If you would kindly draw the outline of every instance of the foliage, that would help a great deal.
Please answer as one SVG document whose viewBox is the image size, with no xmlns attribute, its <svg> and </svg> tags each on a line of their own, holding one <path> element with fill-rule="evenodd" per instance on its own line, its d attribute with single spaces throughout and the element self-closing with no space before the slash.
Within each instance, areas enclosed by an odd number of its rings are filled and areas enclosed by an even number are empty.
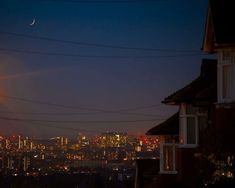
<svg viewBox="0 0 235 188">
<path fill-rule="evenodd" d="M 205 131 L 203 137 L 202 135 L 200 147 L 197 151 L 201 154 L 197 156 L 199 166 L 198 164 L 199 177 L 201 184 L 207 187 L 218 187 L 221 183 L 225 185 L 221 187 L 226 187 L 227 182 L 234 181 L 235 169 L 235 126 L 227 126 L 225 125 L 220 127 L 210 127 Z"/>
</svg>

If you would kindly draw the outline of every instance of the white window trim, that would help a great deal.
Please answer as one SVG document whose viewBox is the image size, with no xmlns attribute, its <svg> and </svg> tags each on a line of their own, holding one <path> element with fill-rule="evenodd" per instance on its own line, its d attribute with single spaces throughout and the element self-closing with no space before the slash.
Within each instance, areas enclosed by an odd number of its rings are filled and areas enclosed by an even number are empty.
<svg viewBox="0 0 235 188">
<path fill-rule="evenodd" d="M 235 100 L 235 81 L 234 77 L 235 73 L 235 59 L 234 54 L 235 52 L 231 50 L 221 50 L 218 52 L 218 56 L 217 73 L 217 83 L 218 103 L 227 103 L 231 102 Z M 223 67 L 226 66 L 231 66 L 231 76 L 230 81 L 231 79 L 230 91 L 231 89 L 230 97 L 224 97 L 223 94 Z M 226 51 L 230 53 L 231 53 L 231 58 L 230 58 L 226 60 L 223 57 L 223 53 L 226 52 Z"/>
<path fill-rule="evenodd" d="M 186 114 L 186 105 L 188 104 L 181 104 L 180 109 L 180 119 L 179 117 L 180 125 L 180 143 L 178 147 L 181 148 L 196 148 L 198 146 L 199 140 L 199 134 L 198 119 L 198 115 L 196 114 Z M 187 119 L 188 117 L 192 117 L 195 118 L 195 125 L 196 143 L 194 144 L 188 144 L 187 141 Z"/>
<path fill-rule="evenodd" d="M 160 169 L 159 174 L 177 174 L 176 167 L 176 157 L 175 152 L 176 154 L 176 148 L 177 144 L 173 143 L 167 143 L 161 142 L 160 145 Z M 173 170 L 164 170 L 164 158 L 163 147 L 166 146 L 172 146 L 173 148 Z"/>
<path fill-rule="evenodd" d="M 229 66 L 231 70 L 231 77 L 230 75 L 229 80 L 233 81 L 232 80 L 232 77 L 233 73 L 232 68 L 233 68 L 231 63 L 225 63 L 218 65 L 218 69 L 220 77 L 221 78 L 217 81 L 220 82 L 217 84 L 221 85 L 217 88 L 219 88 L 219 98 L 220 102 L 230 102 L 232 99 L 233 93 L 232 82 L 229 83 L 230 91 L 229 95 L 231 96 L 227 97 L 222 96 L 224 95 L 223 92 L 223 69 L 225 66 Z"/>
</svg>

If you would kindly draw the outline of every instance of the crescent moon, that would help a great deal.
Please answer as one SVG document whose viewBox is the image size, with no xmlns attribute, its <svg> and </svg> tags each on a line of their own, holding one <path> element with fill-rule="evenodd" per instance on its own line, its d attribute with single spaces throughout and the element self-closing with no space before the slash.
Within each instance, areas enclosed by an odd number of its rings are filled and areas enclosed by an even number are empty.
<svg viewBox="0 0 235 188">
<path fill-rule="evenodd" d="M 34 18 L 30 24 L 30 26 L 31 26 L 35 25 L 36 21 Z"/>
</svg>

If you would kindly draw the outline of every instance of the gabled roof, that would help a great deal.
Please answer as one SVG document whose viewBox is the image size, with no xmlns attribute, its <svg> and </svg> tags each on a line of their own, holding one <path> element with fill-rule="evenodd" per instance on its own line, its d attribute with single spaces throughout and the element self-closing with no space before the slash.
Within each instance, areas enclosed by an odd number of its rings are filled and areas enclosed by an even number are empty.
<svg viewBox="0 0 235 188">
<path fill-rule="evenodd" d="M 161 123 L 158 125 L 154 127 L 147 131 L 149 132 L 145 133 L 148 135 L 178 135 L 179 133 L 179 112 L 176 113 L 168 119 L 162 123 Z"/>
<path fill-rule="evenodd" d="M 203 51 L 208 52 L 215 52 L 216 48 L 220 48 L 226 46 L 231 46 L 235 47 L 235 29 L 234 25 L 235 21 L 235 10 L 234 1 L 232 0 L 209 0 L 209 5 L 207 18 L 206 22 L 204 38 L 203 45 Z"/>
<path fill-rule="evenodd" d="M 217 96 L 217 61 L 215 60 L 203 59 L 202 62 L 201 69 L 201 73 L 199 77 L 183 88 L 177 91 L 171 95 L 165 98 L 162 102 L 166 104 L 169 104 L 178 105 L 181 103 L 185 103 L 197 105 L 207 105 L 216 102 Z"/>
</svg>

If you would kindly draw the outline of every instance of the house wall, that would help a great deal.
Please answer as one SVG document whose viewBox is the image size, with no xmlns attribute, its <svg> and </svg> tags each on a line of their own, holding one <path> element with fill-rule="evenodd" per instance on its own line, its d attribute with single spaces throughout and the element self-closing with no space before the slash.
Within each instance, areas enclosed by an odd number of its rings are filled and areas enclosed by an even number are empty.
<svg viewBox="0 0 235 188">
<path fill-rule="evenodd" d="M 135 184 L 135 188 L 141 188 L 146 187 L 152 182 L 154 177 L 158 176 L 158 173 L 160 169 L 160 163 L 159 159 L 137 159 L 136 162 L 136 171 Z"/>
<path fill-rule="evenodd" d="M 235 130 L 235 104 L 228 104 L 225 106 L 220 106 L 215 109 L 215 112 L 213 121 L 214 131 L 213 136 L 214 134 L 216 138 L 214 141 L 213 146 L 217 148 L 218 151 L 219 149 L 218 153 L 222 152 L 225 158 L 226 157 L 229 155 L 231 155 L 235 156 Z"/>
<path fill-rule="evenodd" d="M 219 105 L 215 108 L 214 112 L 213 123 L 212 121 L 213 125 L 214 126 L 219 128 L 220 127 L 226 128 L 233 127 L 235 128 L 235 104 L 225 104 L 223 105 Z"/>
<path fill-rule="evenodd" d="M 180 182 L 187 187 L 193 188 L 196 187 L 197 175 L 198 174 L 196 166 L 196 159 L 194 155 L 196 150 L 195 148 L 177 148 L 176 151 L 176 169 L 178 173 L 177 174 L 177 181 Z"/>
</svg>

